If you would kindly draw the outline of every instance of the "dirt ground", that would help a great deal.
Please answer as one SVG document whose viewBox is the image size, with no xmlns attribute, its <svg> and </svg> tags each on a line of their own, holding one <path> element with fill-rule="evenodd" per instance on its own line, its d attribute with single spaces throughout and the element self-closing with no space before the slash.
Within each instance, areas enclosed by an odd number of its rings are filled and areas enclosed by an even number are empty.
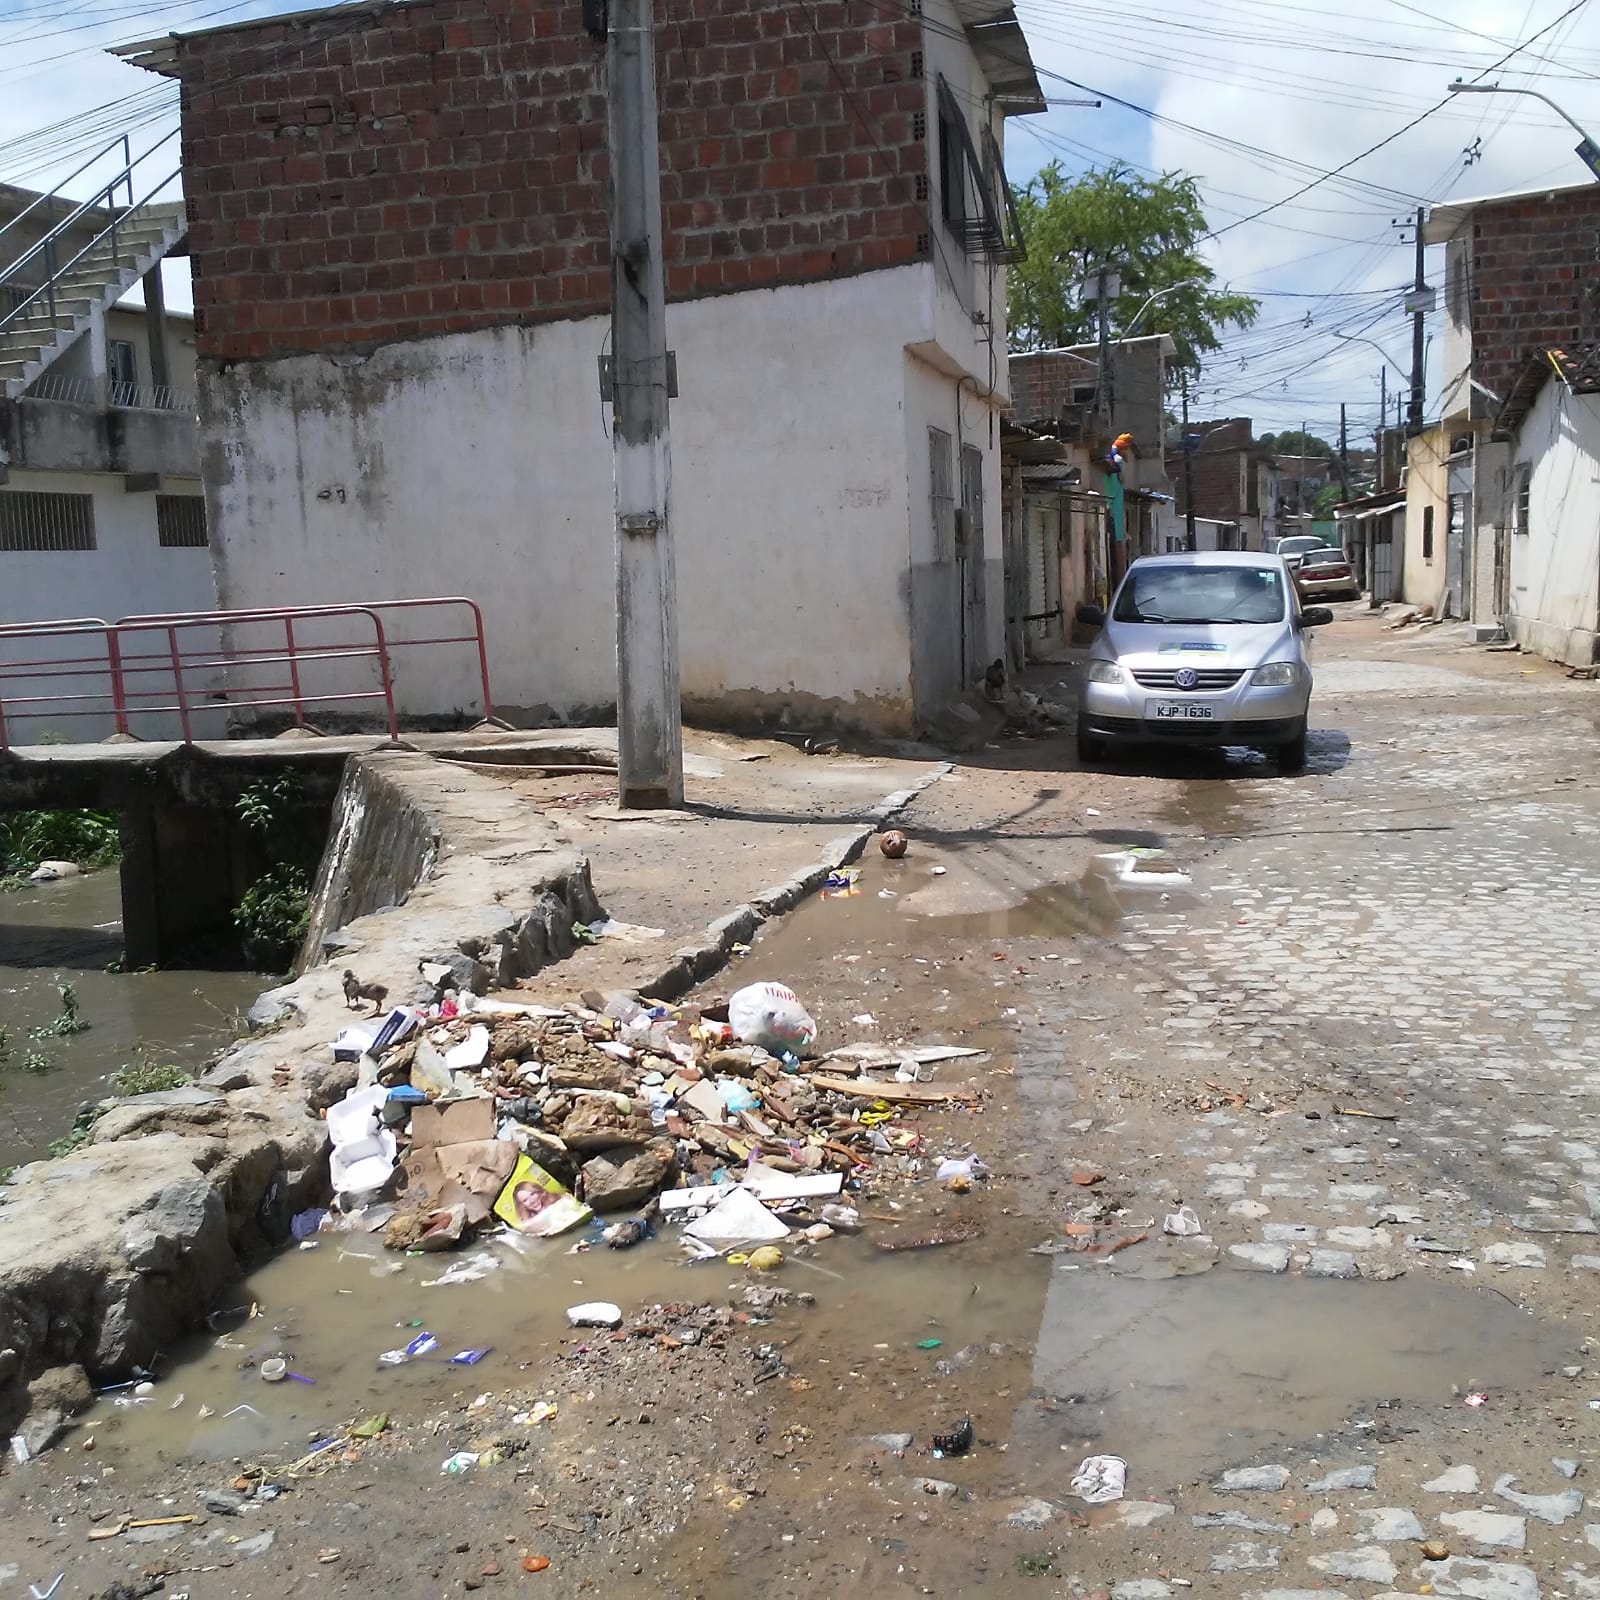
<svg viewBox="0 0 1600 1600">
<path fill-rule="evenodd" d="M 1290 780 L 1247 753 L 1076 770 L 1067 736 L 1007 740 L 967 758 L 914 802 L 905 860 L 865 859 L 856 895 L 808 901 L 709 988 L 774 977 L 796 987 L 824 1038 L 975 1045 L 988 1055 L 938 1068 L 981 1089 L 977 1108 L 897 1117 L 921 1142 L 876 1164 L 855 1196 L 864 1232 L 794 1249 L 772 1277 L 678 1262 L 670 1231 L 614 1262 L 552 1254 L 525 1271 L 447 1291 L 462 1339 L 497 1347 L 480 1365 L 405 1378 L 334 1368 L 327 1342 L 369 1340 L 403 1314 L 399 1289 L 341 1278 L 321 1253 L 276 1265 L 249 1285 L 267 1323 L 302 1321 L 307 1362 L 327 1354 L 326 1386 L 293 1396 L 304 1437 L 222 1454 L 160 1410 L 174 1391 L 192 1396 L 232 1363 L 214 1348 L 162 1373 L 144 1412 L 100 1400 L 63 1447 L 0 1480 L 0 1594 L 123 1595 L 775 1595 L 1355 1596 L 1600 1597 L 1600 1516 L 1586 1507 L 1600 1413 L 1594 1285 L 1600 1281 L 1600 1072 L 1592 1066 L 1600 988 L 1590 951 L 1600 880 L 1596 689 L 1528 657 L 1485 653 L 1448 629 L 1391 634 L 1354 607 L 1320 637 L 1310 767 Z M 628 1316 L 623 1334 L 565 1331 L 559 1310 L 603 1285 Z M 1096 1507 L 1073 1493 L 1073 1474 L 1097 1453 L 1126 1460 L 1126 1495 Z M 937 1158 L 976 1152 L 989 1170 L 962 1194 L 933 1180 Z M 962 1222 L 982 1230 L 964 1242 L 885 1252 L 876 1244 Z M 972 1448 L 936 1457 L 931 1441 L 971 1418 Z M 124 1521 L 177 1515 L 198 1520 L 90 1539 Z M 1068 697 L 1070 667 L 1036 669 L 1039 692 Z M 318 1287 L 348 1297 L 336 1320 L 301 1302 Z M 349 1426 L 381 1413 L 389 1425 L 371 1441 L 347 1439 Z M 325 1437 L 341 1442 L 297 1475 L 288 1467 Z M 482 1458 L 458 1476 L 440 1469 L 459 1450 Z M 1163 1234 L 1186 1206 L 1199 1236 Z"/>
</svg>

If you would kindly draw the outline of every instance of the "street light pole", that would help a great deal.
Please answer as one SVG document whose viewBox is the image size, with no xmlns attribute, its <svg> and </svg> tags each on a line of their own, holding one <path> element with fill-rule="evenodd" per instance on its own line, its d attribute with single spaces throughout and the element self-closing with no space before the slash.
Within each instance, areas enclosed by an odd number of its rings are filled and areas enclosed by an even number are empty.
<svg viewBox="0 0 1600 1600">
<path fill-rule="evenodd" d="M 1596 178 L 1600 181 L 1600 145 L 1581 124 L 1545 93 L 1530 88 L 1463 82 L 1458 79 L 1447 86 L 1449 93 L 1487 93 L 1524 95 L 1540 100 L 1552 109 L 1580 135 L 1580 143 L 1575 152 Z"/>
<path fill-rule="evenodd" d="M 1185 499 L 1186 547 L 1190 551 L 1195 551 L 1197 547 L 1192 462 L 1192 444 L 1189 433 L 1189 421 L 1187 379 L 1185 372 L 1181 377 L 1182 413 L 1181 420 Z"/>
</svg>

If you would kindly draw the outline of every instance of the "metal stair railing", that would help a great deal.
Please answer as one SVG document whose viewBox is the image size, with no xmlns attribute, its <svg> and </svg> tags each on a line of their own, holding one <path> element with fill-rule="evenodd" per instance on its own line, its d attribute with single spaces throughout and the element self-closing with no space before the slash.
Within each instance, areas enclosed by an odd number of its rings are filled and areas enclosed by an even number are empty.
<svg viewBox="0 0 1600 1600">
<path fill-rule="evenodd" d="M 137 158 L 130 159 L 124 169 L 82 202 L 0 273 L 0 288 L 12 283 L 32 267 L 43 267 L 44 281 L 22 293 L 0 317 L 0 333 L 20 319 L 29 307 L 44 297 L 52 323 L 57 318 L 57 291 L 60 281 L 107 239 L 111 241 L 113 266 L 120 266 L 119 228 L 126 229 L 132 216 L 181 175 L 181 164 L 165 175 L 136 202 L 134 195 L 134 170 L 179 133 L 176 127 Z M 87 213 L 99 211 L 103 205 L 112 220 L 64 263 L 58 263 L 58 245 Z M 113 202 L 117 189 L 127 187 L 127 206 L 119 211 Z M 44 196 L 30 205 L 29 211 L 49 197 Z"/>
</svg>

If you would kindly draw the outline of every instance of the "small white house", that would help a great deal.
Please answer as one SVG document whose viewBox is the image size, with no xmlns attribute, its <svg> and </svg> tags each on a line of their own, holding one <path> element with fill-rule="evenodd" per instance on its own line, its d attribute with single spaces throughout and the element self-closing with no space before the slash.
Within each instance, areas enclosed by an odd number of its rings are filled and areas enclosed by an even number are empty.
<svg viewBox="0 0 1600 1600">
<path fill-rule="evenodd" d="M 1504 625 L 1512 639 L 1539 654 L 1570 665 L 1589 665 L 1600 659 L 1600 342 L 1546 348 L 1531 358 L 1517 378 L 1497 419 L 1495 437 L 1510 444 L 1510 523 L 1509 602 Z"/>
</svg>

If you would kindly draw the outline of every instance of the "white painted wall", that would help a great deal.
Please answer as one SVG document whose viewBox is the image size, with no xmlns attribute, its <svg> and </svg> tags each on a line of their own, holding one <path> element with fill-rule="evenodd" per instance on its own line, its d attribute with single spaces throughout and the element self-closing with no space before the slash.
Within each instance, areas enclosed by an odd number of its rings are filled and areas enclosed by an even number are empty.
<svg viewBox="0 0 1600 1600">
<path fill-rule="evenodd" d="M 1570 664 L 1591 665 L 1600 645 L 1600 395 L 1575 395 L 1554 375 L 1545 383 L 1512 448 L 1515 465 L 1529 471 L 1528 533 L 1510 535 L 1510 609 L 1505 623 L 1512 639 L 1547 657 Z"/>
<path fill-rule="evenodd" d="M 211 609 L 215 604 L 208 548 L 163 548 L 159 546 L 154 493 L 127 493 L 121 475 L 12 471 L 0 495 L 16 490 L 93 495 L 97 549 L 83 552 L 0 552 L 0 624 L 94 616 L 110 622 L 131 614 Z M 79 707 L 98 710 L 110 685 L 106 676 L 70 677 L 47 673 L 20 679 L 7 672 L 0 693 L 16 697 L 50 695 L 56 703 L 32 708 L 50 715 L 18 720 L 11 730 L 14 742 L 35 743 L 42 732 L 53 731 L 73 741 L 99 739 L 114 729 L 109 715 L 68 715 L 64 695 L 93 695 Z M 0 639 L 0 662 L 59 660 L 66 655 L 103 657 L 104 644 L 80 638 L 76 643 L 56 639 L 26 644 Z M 177 717 L 147 715 L 133 718 L 131 731 L 150 737 L 176 736 Z M 221 734 L 222 717 L 206 712 L 197 723 L 200 733 Z M 171 687 L 166 675 L 145 674 L 135 684 L 146 688 Z M 167 483 L 166 492 L 200 494 L 199 481 Z M 199 647 L 208 642 L 196 633 L 190 642 Z M 160 649 L 159 640 L 140 649 Z"/>
<path fill-rule="evenodd" d="M 153 384 L 147 321 L 144 309 L 119 306 L 108 308 L 104 314 L 105 339 L 133 343 L 138 383 L 143 386 Z M 193 395 L 195 388 L 195 342 L 192 316 L 168 313 L 166 326 L 169 387 L 182 393 Z M 92 379 L 96 369 L 90 345 L 92 334 L 86 331 L 47 370 L 58 378 Z"/>
<path fill-rule="evenodd" d="M 608 323 L 595 319 L 424 340 L 333 360 L 310 356 L 201 372 L 204 447 L 221 602 L 230 606 L 463 593 L 484 605 L 497 705 L 520 715 L 588 718 L 614 704 L 615 660 L 611 454 L 596 378 Z M 681 393 L 672 408 L 673 492 L 684 705 L 697 714 L 825 715 L 895 730 L 910 727 L 909 539 L 919 495 L 926 504 L 925 449 L 907 466 L 910 410 L 904 347 L 920 330 L 930 268 L 916 265 L 828 283 L 750 292 L 668 307 Z M 477 668 L 468 651 L 458 647 L 410 654 L 396 675 L 407 708 L 441 714 L 477 709 Z M 954 380 L 937 376 L 945 425 L 953 427 Z M 989 531 L 998 561 L 1000 522 L 997 464 Z M 346 673 L 345 684 L 372 680 L 367 668 Z"/>
</svg>

